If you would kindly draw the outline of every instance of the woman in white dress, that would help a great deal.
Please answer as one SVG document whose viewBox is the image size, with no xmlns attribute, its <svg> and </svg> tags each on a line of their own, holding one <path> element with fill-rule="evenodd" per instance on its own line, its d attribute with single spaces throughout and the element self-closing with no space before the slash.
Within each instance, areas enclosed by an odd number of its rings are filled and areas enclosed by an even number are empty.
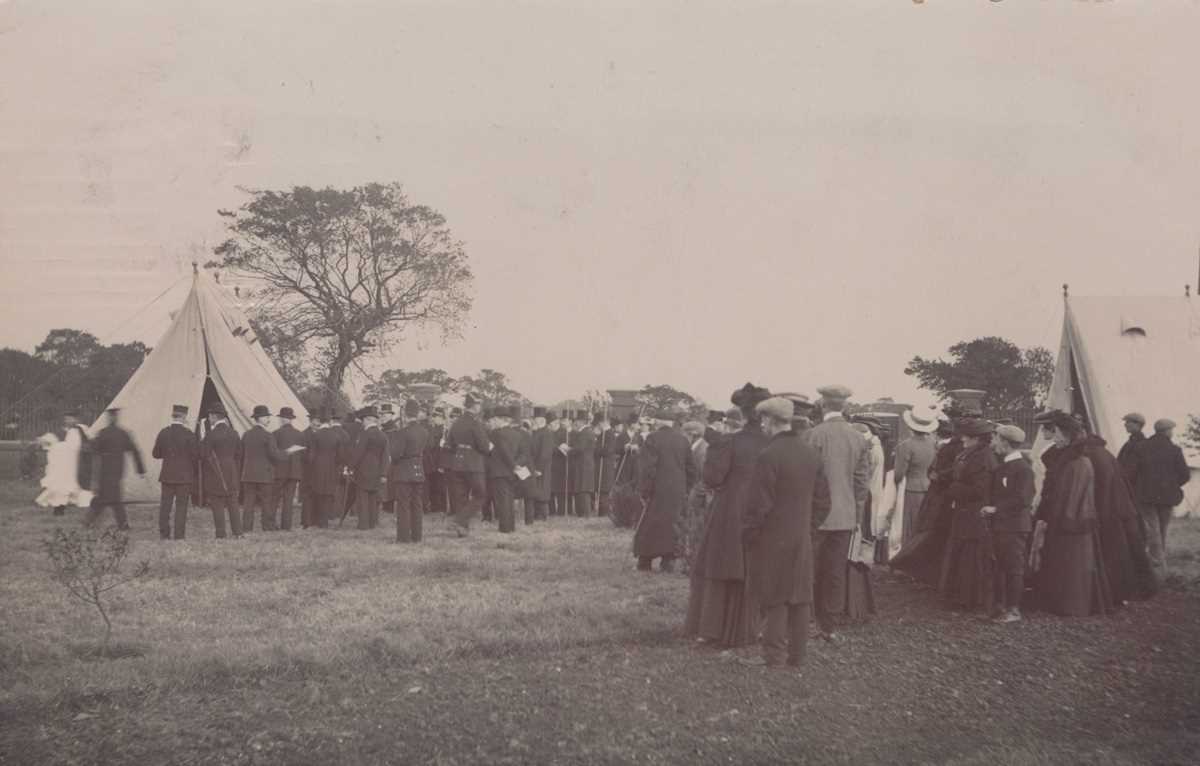
<svg viewBox="0 0 1200 766">
<path fill-rule="evenodd" d="M 40 483 L 43 489 L 35 501 L 38 506 L 55 508 L 55 515 L 61 515 L 66 505 L 86 507 L 91 505 L 92 493 L 80 487 L 78 475 L 80 454 L 85 442 L 85 437 L 81 428 L 70 423 L 63 434 L 47 433 L 37 440 L 47 452 L 46 472 Z"/>
</svg>

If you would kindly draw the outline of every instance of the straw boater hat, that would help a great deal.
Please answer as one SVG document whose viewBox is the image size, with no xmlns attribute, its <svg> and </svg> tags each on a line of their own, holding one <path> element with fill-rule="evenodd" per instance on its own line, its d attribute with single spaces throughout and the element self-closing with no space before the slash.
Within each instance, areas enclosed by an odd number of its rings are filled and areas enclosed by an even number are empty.
<svg viewBox="0 0 1200 766">
<path fill-rule="evenodd" d="M 903 421 L 912 431 L 922 433 L 932 433 L 938 430 L 938 415 L 931 407 L 924 407 L 919 409 L 910 409 L 903 412 L 902 417 Z"/>
</svg>

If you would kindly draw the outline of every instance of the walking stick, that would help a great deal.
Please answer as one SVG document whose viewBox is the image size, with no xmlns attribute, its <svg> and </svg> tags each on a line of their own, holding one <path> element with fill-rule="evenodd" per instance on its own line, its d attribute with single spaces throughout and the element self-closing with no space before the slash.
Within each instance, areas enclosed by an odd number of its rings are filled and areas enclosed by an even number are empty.
<svg viewBox="0 0 1200 766">
<path fill-rule="evenodd" d="M 619 481 L 622 474 L 625 462 L 629 455 L 629 450 L 626 450 L 618 466 L 617 472 L 609 491 L 610 504 L 615 494 L 616 485 Z M 647 405 L 644 401 L 638 415 L 638 421 L 640 421 Z M 630 439 L 631 444 L 633 440 L 631 434 Z"/>
</svg>

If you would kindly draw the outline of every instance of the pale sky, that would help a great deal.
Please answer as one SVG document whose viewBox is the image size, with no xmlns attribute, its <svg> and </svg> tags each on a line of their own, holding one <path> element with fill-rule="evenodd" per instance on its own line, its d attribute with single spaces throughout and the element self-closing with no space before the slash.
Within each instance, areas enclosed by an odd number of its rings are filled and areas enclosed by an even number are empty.
<svg viewBox="0 0 1200 766">
<path fill-rule="evenodd" d="M 535 402 L 551 402 L 594 389 L 668 382 L 719 405 L 744 381 L 809 392 L 824 382 L 844 382 L 864 401 L 882 395 L 924 402 L 902 368 L 913 355 L 937 356 L 958 340 L 990 335 L 1057 348 L 1063 281 L 1077 294 L 1178 294 L 1196 278 L 1200 227 L 1200 2 L 993 2 L 966 0 L 794 3 L 392 3 L 223 0 L 83 3 L 0 0 L 0 344 L 30 349 L 53 327 L 82 327 L 107 341 L 158 340 L 179 290 L 129 320 L 223 238 L 216 211 L 245 201 L 236 187 L 279 188 L 401 181 L 412 199 L 440 210 L 466 247 L 476 276 L 475 305 L 465 338 L 447 347 L 412 342 L 375 369 L 441 367 L 455 375 L 496 367 Z"/>
</svg>

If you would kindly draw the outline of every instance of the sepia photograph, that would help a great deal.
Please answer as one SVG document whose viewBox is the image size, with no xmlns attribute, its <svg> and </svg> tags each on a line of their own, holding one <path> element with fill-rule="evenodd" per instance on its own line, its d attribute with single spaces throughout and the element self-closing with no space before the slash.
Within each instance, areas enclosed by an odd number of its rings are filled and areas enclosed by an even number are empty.
<svg viewBox="0 0 1200 766">
<path fill-rule="evenodd" d="M 641 0 L 0 0 L 0 766 L 685 765 L 1196 766 L 1200 756 L 1200 0 Z"/>
</svg>

